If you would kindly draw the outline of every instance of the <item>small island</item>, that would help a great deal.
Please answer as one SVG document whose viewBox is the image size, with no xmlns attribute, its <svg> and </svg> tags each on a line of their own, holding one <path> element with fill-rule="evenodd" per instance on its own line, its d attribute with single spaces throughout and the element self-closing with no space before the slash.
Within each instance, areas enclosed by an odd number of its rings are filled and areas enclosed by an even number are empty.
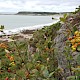
<svg viewBox="0 0 80 80">
<path fill-rule="evenodd" d="M 60 14 L 69 13 L 71 12 L 31 12 L 21 11 L 23 12 L 19 12 L 16 14 L 14 15 L 35 15 L 33 16 L 37 15 L 40 16 L 45 15 L 43 16 L 51 15 Z"/>
</svg>

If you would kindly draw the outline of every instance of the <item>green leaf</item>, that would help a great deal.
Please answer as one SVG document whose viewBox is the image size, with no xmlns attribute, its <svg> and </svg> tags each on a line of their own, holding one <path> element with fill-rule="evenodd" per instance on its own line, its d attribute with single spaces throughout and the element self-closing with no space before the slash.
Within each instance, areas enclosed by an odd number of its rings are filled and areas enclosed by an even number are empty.
<svg viewBox="0 0 80 80">
<path fill-rule="evenodd" d="M 41 70 L 42 72 L 45 68 L 45 66 L 43 65 L 41 65 Z"/>
<path fill-rule="evenodd" d="M 16 74 L 21 77 L 25 77 L 25 70 L 23 69 L 22 70 L 18 70 L 17 69 Z"/>
<path fill-rule="evenodd" d="M 36 69 L 34 69 L 30 72 L 34 75 L 31 76 L 38 76 L 39 75 L 39 71 Z"/>
<path fill-rule="evenodd" d="M 77 62 L 80 66 L 80 55 L 78 55 L 77 58 Z"/>
<path fill-rule="evenodd" d="M 72 35 L 74 35 L 75 31 L 77 31 L 78 30 L 76 26 L 73 26 Z"/>
<path fill-rule="evenodd" d="M 74 72 L 80 72 L 80 68 L 74 68 Z"/>
<path fill-rule="evenodd" d="M 52 71 L 49 75 L 49 78 L 55 73 L 53 72 Z"/>
<path fill-rule="evenodd" d="M 0 61 L 0 70 L 1 68 L 1 59 Z"/>
<path fill-rule="evenodd" d="M 66 78 L 68 79 L 66 80 L 77 80 L 75 78 L 77 77 L 73 76 L 70 76 Z"/>
<path fill-rule="evenodd" d="M 61 17 L 60 16 L 60 21 L 65 22 L 65 19 Z"/>
<path fill-rule="evenodd" d="M 26 68 L 30 69 L 29 70 L 33 68 L 34 65 L 31 63 L 27 63 L 26 66 Z"/>
<path fill-rule="evenodd" d="M 49 72 L 47 68 L 48 67 L 46 67 L 43 72 L 43 76 L 46 78 L 48 78 L 49 74 Z"/>
<path fill-rule="evenodd" d="M 49 50 L 52 44 L 52 42 L 49 42 L 48 45 Z"/>
<path fill-rule="evenodd" d="M 80 45 L 77 46 L 77 51 L 79 51 L 80 53 Z"/>
<path fill-rule="evenodd" d="M 67 14 L 64 14 L 64 18 L 66 19 L 67 18 Z"/>
<path fill-rule="evenodd" d="M 60 21 L 63 22 L 65 22 L 68 15 L 66 14 L 64 14 L 63 17 L 60 17 Z"/>
</svg>

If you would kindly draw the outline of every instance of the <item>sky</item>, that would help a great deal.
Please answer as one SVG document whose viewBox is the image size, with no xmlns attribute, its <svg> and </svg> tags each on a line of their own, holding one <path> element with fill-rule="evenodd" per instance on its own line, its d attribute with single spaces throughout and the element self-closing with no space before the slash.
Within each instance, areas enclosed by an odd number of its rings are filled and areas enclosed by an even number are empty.
<svg viewBox="0 0 80 80">
<path fill-rule="evenodd" d="M 75 8 L 79 6 L 80 4 L 80 0 L 0 0 L 0 12 L 13 12 L 26 11 L 41 12 L 68 12 L 75 11 Z"/>
</svg>

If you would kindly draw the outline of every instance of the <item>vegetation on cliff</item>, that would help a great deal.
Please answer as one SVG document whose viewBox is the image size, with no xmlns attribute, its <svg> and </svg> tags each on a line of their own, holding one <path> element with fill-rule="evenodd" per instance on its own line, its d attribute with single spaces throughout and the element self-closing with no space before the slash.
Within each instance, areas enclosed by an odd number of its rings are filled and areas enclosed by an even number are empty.
<svg viewBox="0 0 80 80">
<path fill-rule="evenodd" d="M 32 38 L 28 41 L 29 40 L 19 41 L 15 41 L 15 40 L 11 42 L 4 42 L 0 41 L 0 79 L 3 80 L 80 80 L 80 8 L 78 8 L 79 10 L 74 14 L 70 14 L 70 15 L 65 14 L 61 19 L 60 17 L 60 21 L 52 25 L 48 26 L 43 26 L 45 27 L 39 30 L 36 30 L 33 34 L 33 38 Z M 11 37 L 11 38 L 15 39 L 12 37 Z"/>
</svg>

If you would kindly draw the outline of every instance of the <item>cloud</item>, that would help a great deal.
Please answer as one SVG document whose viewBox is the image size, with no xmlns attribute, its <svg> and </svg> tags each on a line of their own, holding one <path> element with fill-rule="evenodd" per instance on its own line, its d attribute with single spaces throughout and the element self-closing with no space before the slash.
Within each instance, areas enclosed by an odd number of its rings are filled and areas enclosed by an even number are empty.
<svg viewBox="0 0 80 80">
<path fill-rule="evenodd" d="M 14 12 L 18 11 L 16 12 L 21 11 L 43 11 L 47 12 L 45 11 L 52 12 L 63 12 L 61 11 L 67 12 L 65 11 L 69 12 L 70 11 L 74 11 L 76 7 L 78 7 L 80 4 L 80 0 L 0 0 L 0 13 L 1 11 L 6 12 Z"/>
</svg>

